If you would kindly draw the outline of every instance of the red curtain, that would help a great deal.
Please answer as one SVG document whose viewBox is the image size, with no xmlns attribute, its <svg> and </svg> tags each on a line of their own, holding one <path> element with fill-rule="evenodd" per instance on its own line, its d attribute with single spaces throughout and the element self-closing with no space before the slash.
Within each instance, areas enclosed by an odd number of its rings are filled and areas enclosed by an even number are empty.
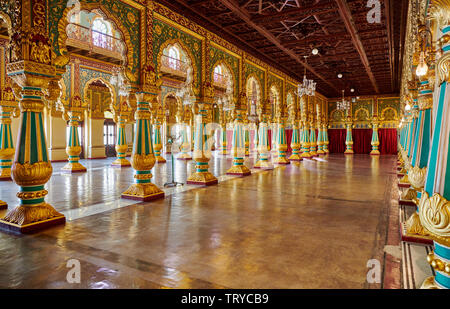
<svg viewBox="0 0 450 309">
<path fill-rule="evenodd" d="M 291 152 L 292 151 L 291 144 L 293 132 L 293 129 L 287 129 L 285 130 L 286 132 L 287 150 L 287 152 Z"/>
<path fill-rule="evenodd" d="M 346 149 L 345 141 L 346 139 L 346 129 L 330 129 L 329 131 L 328 129 L 329 144 L 328 148 L 329 148 L 330 153 L 344 153 Z"/>
<path fill-rule="evenodd" d="M 353 129 L 352 131 L 352 135 L 354 144 L 353 145 L 353 149 L 356 154 L 370 154 L 372 146 L 371 145 L 372 136 L 373 132 L 372 129 Z"/>
<path fill-rule="evenodd" d="M 384 155 L 389 154 L 397 154 L 398 151 L 397 146 L 397 129 L 379 129 L 378 131 L 380 143 L 380 153 Z"/>
</svg>

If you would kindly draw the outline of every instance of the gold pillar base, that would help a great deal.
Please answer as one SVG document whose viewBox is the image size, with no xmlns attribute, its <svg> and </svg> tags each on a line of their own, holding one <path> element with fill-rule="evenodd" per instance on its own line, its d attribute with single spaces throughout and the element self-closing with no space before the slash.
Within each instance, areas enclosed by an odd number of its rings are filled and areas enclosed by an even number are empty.
<svg viewBox="0 0 450 309">
<path fill-rule="evenodd" d="M 226 150 L 222 150 L 221 149 L 220 154 L 225 155 L 229 154 L 228 153 L 228 151 Z"/>
<path fill-rule="evenodd" d="M 258 160 L 256 164 L 255 163 L 254 168 L 261 169 L 273 169 L 273 167 L 272 163 L 267 160 Z"/>
<path fill-rule="evenodd" d="M 165 193 L 154 184 L 152 183 L 145 183 L 143 184 L 132 184 L 126 191 L 122 193 L 121 198 L 141 201 L 145 202 L 150 201 L 157 199 L 164 198 Z"/>
<path fill-rule="evenodd" d="M 290 164 L 290 161 L 285 157 L 277 157 L 272 160 L 274 164 L 277 164 L 286 165 Z"/>
<path fill-rule="evenodd" d="M 131 163 L 126 159 L 118 159 L 120 158 L 116 159 L 116 160 L 112 162 L 112 166 L 117 167 L 130 167 L 131 165 Z"/>
<path fill-rule="evenodd" d="M 251 175 L 251 172 L 249 168 L 244 165 L 234 165 L 228 170 L 227 170 L 226 174 L 229 175 L 243 176 L 247 176 Z"/>
<path fill-rule="evenodd" d="M 67 173 L 82 173 L 87 171 L 87 170 L 84 166 L 77 162 L 78 163 L 72 163 L 68 162 L 61 170 L 62 172 Z"/>
<path fill-rule="evenodd" d="M 187 181 L 187 184 L 199 185 L 208 186 L 218 184 L 218 180 L 214 175 L 209 172 L 196 172 L 189 177 Z"/>
<path fill-rule="evenodd" d="M 58 212 L 48 203 L 42 203 L 42 204 L 31 206 L 23 206 L 25 205 L 18 206 L 12 210 L 2 219 L 0 219 L 0 228 L 11 232 L 20 233 L 31 233 L 39 231 L 48 227 L 65 223 L 65 216 Z"/>
<path fill-rule="evenodd" d="M 166 159 L 164 157 L 160 156 L 155 156 L 156 162 L 157 163 L 166 163 Z"/>
<path fill-rule="evenodd" d="M 12 181 L 11 174 L 11 169 L 0 169 L 0 181 Z"/>
<path fill-rule="evenodd" d="M 372 150 L 370 153 L 370 155 L 380 155 L 381 154 L 379 150 Z"/>
<path fill-rule="evenodd" d="M 344 153 L 344 154 L 349 155 L 353 155 L 354 153 L 354 151 L 352 150 L 346 150 Z"/>
<path fill-rule="evenodd" d="M 302 158 L 311 158 L 311 156 L 309 152 L 303 152 L 301 155 Z"/>
<path fill-rule="evenodd" d="M 6 202 L 0 200 L 0 210 L 3 209 L 7 209 L 8 206 Z"/>
<path fill-rule="evenodd" d="M 322 150 L 318 150 L 317 153 L 319 156 L 322 155 L 323 155 L 326 153 Z"/>
<path fill-rule="evenodd" d="M 440 289 L 440 288 L 435 282 L 435 281 L 434 277 L 428 277 L 423 283 L 420 289 Z"/>
<path fill-rule="evenodd" d="M 177 160 L 192 160 L 192 158 L 190 154 L 186 153 L 181 153 L 177 158 Z"/>
<path fill-rule="evenodd" d="M 303 161 L 303 157 L 302 159 L 301 155 L 297 154 L 293 154 L 289 157 L 289 161 Z"/>
</svg>

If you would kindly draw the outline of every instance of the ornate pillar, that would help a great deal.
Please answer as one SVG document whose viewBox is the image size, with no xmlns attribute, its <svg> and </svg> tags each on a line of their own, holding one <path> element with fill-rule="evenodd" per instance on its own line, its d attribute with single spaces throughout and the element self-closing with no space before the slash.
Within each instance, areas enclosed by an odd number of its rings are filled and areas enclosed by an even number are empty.
<svg viewBox="0 0 450 309">
<path fill-rule="evenodd" d="M 348 155 L 353 155 L 354 153 L 353 148 L 352 129 L 352 120 L 351 115 L 347 115 L 346 128 L 347 132 L 346 139 L 346 149 L 345 154 Z M 348 114 L 348 111 L 347 112 Z"/>
<path fill-rule="evenodd" d="M 52 167 L 47 155 L 47 150 L 43 122 L 44 94 L 51 78 L 57 74 L 52 62 L 50 42 L 37 33 L 18 32 L 18 36 L 24 38 L 31 38 L 23 41 L 18 39 L 13 41 L 11 47 L 13 55 L 11 63 L 6 66 L 8 74 L 22 89 L 19 105 L 21 112 L 17 147 L 12 168 L 12 178 L 21 188 L 17 195 L 20 200 L 20 205 L 9 211 L 4 218 L 0 220 L 0 227 L 13 231 L 23 233 L 32 232 L 52 225 L 65 223 L 65 217 L 54 209 L 51 205 L 45 202 L 45 197 L 49 192 L 43 188 L 52 175 Z"/>
<path fill-rule="evenodd" d="M 317 153 L 319 156 L 325 154 L 324 149 L 324 140 L 323 135 L 322 124 L 321 119 L 322 121 L 321 112 L 321 106 L 318 104 L 316 104 L 317 124 L 318 133 L 317 144 L 318 148 L 317 149 Z"/>
<path fill-rule="evenodd" d="M 298 126 L 299 121 L 296 117 L 293 121 L 293 131 L 292 138 L 291 142 L 292 154 L 289 158 L 290 161 L 302 161 L 303 159 L 300 155 L 301 142 L 300 139 L 299 124 Z"/>
<path fill-rule="evenodd" d="M 189 112 L 186 108 L 189 106 L 182 106 L 183 110 L 178 113 L 177 114 L 177 122 L 180 123 L 181 127 L 181 145 L 180 149 L 181 153 L 178 155 L 177 159 L 180 160 L 185 160 L 187 161 L 192 160 L 192 156 L 190 155 L 191 149 L 191 145 L 187 129 L 189 125 L 190 117 L 188 117 L 189 113 Z"/>
<path fill-rule="evenodd" d="M 436 272 L 435 277 L 430 277 L 423 283 L 422 288 L 450 288 L 450 192 L 450 165 L 448 161 L 450 153 L 449 141 L 450 129 L 450 121 L 448 116 L 450 113 L 450 107 L 448 99 L 450 77 L 450 33 L 449 20 L 445 20 L 441 25 L 446 25 L 442 29 L 443 36 L 440 40 L 442 47 L 443 54 L 437 62 L 437 82 L 439 86 L 437 100 L 433 103 L 436 110 L 432 112 L 436 117 L 433 122 L 433 130 L 431 148 L 428 161 L 426 179 L 424 189 L 419 204 L 419 215 L 420 221 L 425 230 L 434 241 L 434 252 L 430 253 L 427 259 Z"/>
<path fill-rule="evenodd" d="M 68 105 L 66 106 L 63 105 L 63 119 L 69 122 L 70 129 L 68 143 L 66 148 L 66 152 L 69 157 L 68 162 L 62 169 L 62 172 L 75 173 L 86 172 L 86 168 L 79 163 L 79 156 L 82 150 L 78 132 L 78 128 L 79 122 L 84 119 L 84 112 L 87 108 L 87 104 L 83 102 L 79 96 L 74 96 L 70 101 Z"/>
<path fill-rule="evenodd" d="M 310 158 L 311 156 L 310 152 L 309 133 L 309 128 L 307 115 L 308 107 L 308 98 L 307 96 L 303 96 L 300 100 L 301 114 L 301 137 L 300 135 L 301 141 L 301 149 L 302 153 L 301 157 L 304 158 Z"/>
<path fill-rule="evenodd" d="M 373 129 L 371 145 L 372 145 L 372 150 L 370 154 L 371 155 L 380 155 L 379 147 L 380 143 L 378 134 L 378 130 L 379 122 L 377 116 L 374 116 L 372 120 L 372 131 Z"/>
<path fill-rule="evenodd" d="M 287 118 L 286 112 L 286 108 L 284 105 L 280 105 L 280 108 L 277 115 L 278 129 L 276 137 L 276 141 L 278 156 L 273 161 L 273 163 L 278 164 L 286 165 L 290 164 L 290 161 L 286 158 L 287 148 L 287 143 L 285 127 L 286 118 Z"/>
<path fill-rule="evenodd" d="M 209 121 L 212 107 L 214 100 L 214 90 L 211 83 L 207 82 L 203 86 L 202 92 L 203 96 L 200 103 L 193 103 L 198 105 L 198 113 L 195 117 L 195 127 L 194 148 L 193 157 L 196 162 L 196 172 L 189 177 L 187 181 L 188 184 L 202 185 L 207 186 L 217 184 L 218 180 L 213 174 L 209 172 L 209 167 L 208 163 L 211 157 L 211 147 L 209 139 L 210 136 L 206 129 L 211 129 L 207 126 Z"/>
<path fill-rule="evenodd" d="M 328 128 L 325 120 L 323 123 L 323 128 L 324 144 L 324 150 L 325 154 L 329 154 L 329 150 L 328 147 L 329 143 L 328 132 Z"/>
<path fill-rule="evenodd" d="M 12 158 L 13 158 L 15 151 L 13 143 L 11 128 L 12 117 L 18 117 L 19 115 L 18 103 L 16 101 L 12 89 L 9 87 L 5 87 L 1 89 L 0 104 L 0 181 L 8 181 L 12 180 L 11 175 Z M 1 202 L 0 205 L 1 208 Z"/>
<path fill-rule="evenodd" d="M 157 101 L 153 107 L 152 105 L 153 113 L 153 125 L 154 129 L 153 140 L 153 146 L 156 162 L 157 163 L 166 163 L 166 159 L 165 158 L 161 156 L 161 151 L 163 147 L 161 137 L 161 126 L 164 118 L 164 114 L 162 108 L 162 107 Z"/>
<path fill-rule="evenodd" d="M 116 144 L 115 149 L 117 153 L 117 160 L 113 161 L 112 166 L 121 168 L 122 167 L 130 167 L 131 163 L 126 159 L 126 155 L 128 148 L 128 144 L 126 139 L 126 135 L 125 128 L 126 124 L 130 122 L 131 118 L 132 109 L 128 105 L 126 101 L 124 101 L 116 106 L 112 105 L 111 109 L 113 112 L 113 119 L 117 126 L 117 140 Z"/>
<path fill-rule="evenodd" d="M 227 155 L 228 151 L 227 150 L 227 121 L 226 112 L 223 107 L 223 106 L 218 107 L 220 108 L 219 120 L 221 128 L 220 135 L 221 144 L 220 145 L 220 151 L 219 153 L 223 155 Z"/>
<path fill-rule="evenodd" d="M 248 167 L 244 165 L 244 157 L 246 152 L 244 132 L 244 126 L 243 119 L 245 118 L 244 114 L 247 110 L 246 106 L 247 102 L 246 94 L 242 92 L 239 97 L 239 98 L 234 107 L 233 113 L 234 119 L 233 130 L 232 147 L 231 151 L 233 158 L 233 166 L 227 171 L 226 175 L 232 175 L 247 176 L 251 174 L 251 172 Z"/>
<path fill-rule="evenodd" d="M 270 152 L 270 144 L 268 132 L 269 129 L 268 124 L 270 117 L 270 107 L 271 103 L 269 99 L 267 99 L 262 102 L 259 118 L 260 122 L 259 124 L 258 141 L 258 147 L 257 147 L 259 155 L 259 159 L 253 168 L 273 169 L 273 166 L 269 160 Z"/>
<path fill-rule="evenodd" d="M 244 138 L 245 152 L 245 156 L 249 156 L 250 154 L 250 133 L 249 122 L 247 118 L 244 114 Z"/>
<path fill-rule="evenodd" d="M 151 130 L 151 117 L 150 104 L 156 105 L 157 101 L 157 97 L 161 84 L 161 80 L 156 75 L 154 68 L 149 65 L 143 69 L 142 78 L 143 84 L 141 89 L 136 93 L 137 103 L 137 108 L 135 114 L 136 123 L 135 126 L 135 135 L 132 155 L 131 158 L 131 164 L 135 172 L 135 182 L 122 194 L 122 198 L 143 201 L 148 201 L 164 197 L 164 192 L 151 182 L 152 175 L 151 172 L 156 160 L 154 155 Z"/>
</svg>

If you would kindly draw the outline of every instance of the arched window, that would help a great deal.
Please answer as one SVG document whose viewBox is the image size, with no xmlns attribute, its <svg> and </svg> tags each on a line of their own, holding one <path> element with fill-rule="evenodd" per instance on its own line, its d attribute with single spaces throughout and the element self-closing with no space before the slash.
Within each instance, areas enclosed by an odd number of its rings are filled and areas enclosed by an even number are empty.
<svg viewBox="0 0 450 309">
<path fill-rule="evenodd" d="M 221 65 L 219 65 L 214 68 L 214 82 L 221 84 L 225 84 L 226 80 L 225 78 L 224 71 Z"/>
<path fill-rule="evenodd" d="M 169 67 L 175 70 L 180 70 L 179 64 L 181 60 L 180 53 L 178 49 L 174 46 L 173 46 L 169 48 L 168 53 L 168 61 L 167 63 Z"/>
<path fill-rule="evenodd" d="M 107 23 L 107 22 L 99 18 L 97 18 L 93 21 L 92 26 L 92 36 L 93 44 L 96 46 L 104 48 L 108 48 L 108 47 L 111 43 L 111 28 Z"/>
</svg>

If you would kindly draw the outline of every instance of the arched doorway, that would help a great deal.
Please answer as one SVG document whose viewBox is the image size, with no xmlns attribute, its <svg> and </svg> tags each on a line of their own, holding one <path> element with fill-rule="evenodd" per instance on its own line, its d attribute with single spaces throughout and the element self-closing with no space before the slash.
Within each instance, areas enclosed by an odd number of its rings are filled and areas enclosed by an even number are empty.
<svg viewBox="0 0 450 309">
<path fill-rule="evenodd" d="M 89 153 L 88 157 L 93 158 L 112 157 L 116 156 L 115 146 L 116 140 L 116 125 L 113 120 L 113 115 L 111 112 L 111 105 L 116 103 L 115 94 L 111 84 L 107 82 L 102 78 L 95 78 L 86 84 L 84 91 L 84 98 L 88 105 L 88 116 L 87 123 L 85 124 L 87 147 L 85 147 Z"/>
</svg>

